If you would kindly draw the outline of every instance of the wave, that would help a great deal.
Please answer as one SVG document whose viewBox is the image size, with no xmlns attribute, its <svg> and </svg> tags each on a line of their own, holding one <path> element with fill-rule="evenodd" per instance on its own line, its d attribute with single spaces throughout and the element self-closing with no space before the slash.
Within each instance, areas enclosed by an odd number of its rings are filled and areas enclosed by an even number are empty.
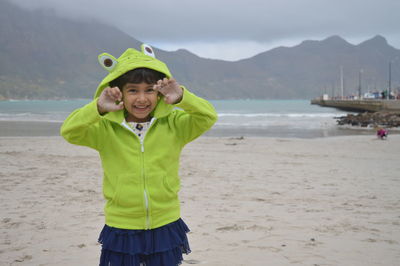
<svg viewBox="0 0 400 266">
<path fill-rule="evenodd" d="M 327 118 L 332 117 L 336 117 L 342 115 L 341 113 L 247 113 L 243 114 L 239 113 L 219 113 L 218 116 L 221 117 L 293 117 L 291 118 L 300 117 L 311 117 L 309 118 L 320 117 Z"/>
<path fill-rule="evenodd" d="M 68 114 L 69 113 L 62 112 L 44 113 L 40 114 L 38 113 L 24 112 L 22 113 L 0 113 L 0 121 L 4 121 L 33 122 L 47 122 L 56 123 L 63 122 L 67 116 Z"/>
<path fill-rule="evenodd" d="M 30 116 L 33 114 L 31 113 L 14 113 L 16 114 L 12 113 L 0 113 L 0 118 L 3 117 L 13 117 L 11 116 L 17 117 Z"/>
<path fill-rule="evenodd" d="M 61 120 L 45 119 L 38 119 L 40 118 L 32 119 L 27 119 L 19 118 L 21 119 L 15 118 L 14 119 L 8 118 L 1 118 L 0 116 L 0 121 L 13 122 L 39 122 L 56 123 L 61 123 L 65 120 Z"/>
<path fill-rule="evenodd" d="M 238 118 L 242 117 L 247 118 L 267 117 L 280 118 L 332 118 L 343 115 L 339 113 L 218 113 L 218 117 L 227 117 Z M 63 120 L 68 116 L 69 112 L 56 112 L 40 113 L 24 112 L 19 113 L 0 113 L 0 119 L 3 120 L 5 119 L 10 120 L 19 120 L 19 118 L 23 117 L 27 118 L 23 120 L 35 120 L 48 119 L 52 120 L 54 119 L 59 120 Z"/>
</svg>

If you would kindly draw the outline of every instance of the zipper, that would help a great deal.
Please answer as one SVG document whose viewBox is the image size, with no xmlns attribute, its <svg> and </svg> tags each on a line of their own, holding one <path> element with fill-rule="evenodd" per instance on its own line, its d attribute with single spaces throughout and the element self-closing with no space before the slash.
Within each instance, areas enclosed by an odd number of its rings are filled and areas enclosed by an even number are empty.
<svg viewBox="0 0 400 266">
<path fill-rule="evenodd" d="M 145 229 L 147 230 L 150 229 L 150 224 L 149 213 L 148 208 L 149 210 L 149 204 L 147 195 L 146 190 L 145 188 L 144 192 L 144 196 L 146 211 L 146 225 Z"/>
<path fill-rule="evenodd" d="M 146 131 L 143 137 L 143 140 L 140 139 L 142 156 L 142 174 L 144 186 L 144 193 L 146 212 L 146 228 L 144 229 L 148 230 L 150 229 L 150 225 L 149 208 L 149 200 L 147 190 L 146 180 L 144 162 L 144 150 L 145 152 L 144 145 L 144 141 L 152 125 L 155 120 L 155 118 L 152 118 L 150 122 L 149 128 Z"/>
<path fill-rule="evenodd" d="M 149 128 L 146 131 L 145 135 L 143 136 L 143 140 L 136 135 L 132 129 L 126 122 L 125 119 L 122 124 L 125 128 L 126 128 L 131 132 L 139 139 L 141 147 L 141 151 L 142 171 L 142 176 L 144 188 L 143 192 L 145 204 L 146 217 L 146 221 L 145 230 L 149 230 L 150 228 L 149 206 L 149 200 L 147 191 L 146 180 L 144 162 L 144 140 L 151 127 L 156 119 L 157 118 L 152 118 L 150 122 Z"/>
</svg>

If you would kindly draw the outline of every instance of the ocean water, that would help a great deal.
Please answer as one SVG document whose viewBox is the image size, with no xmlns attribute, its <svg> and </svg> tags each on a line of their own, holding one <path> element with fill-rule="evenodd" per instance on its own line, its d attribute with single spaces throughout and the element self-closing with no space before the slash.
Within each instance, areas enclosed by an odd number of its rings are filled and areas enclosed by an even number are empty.
<svg viewBox="0 0 400 266">
<path fill-rule="evenodd" d="M 343 116 L 348 113 L 332 108 L 325 108 L 315 105 L 311 105 L 309 100 L 223 100 L 219 101 L 212 101 L 219 115 L 219 119 L 212 131 L 207 134 L 211 136 L 226 136 L 239 137 L 243 136 L 260 137 L 286 137 L 309 138 L 359 134 L 368 134 L 368 132 L 351 130 L 338 128 L 335 117 Z"/>
<path fill-rule="evenodd" d="M 211 101 L 218 113 L 219 119 L 213 129 L 206 133 L 206 136 L 240 137 L 242 136 L 261 137 L 265 136 L 272 137 L 295 137 L 304 138 L 325 137 L 342 135 L 365 134 L 370 134 L 370 132 L 358 131 L 339 128 L 336 124 L 335 117 L 342 116 L 347 113 L 331 108 L 325 108 L 310 104 L 309 100 L 217 100 Z M 62 100 L 58 101 L 52 100 L 34 100 L 26 101 L 20 100 L 4 101 L 0 102 L 0 121 L 25 121 L 31 124 L 34 122 L 42 122 L 53 123 L 58 126 L 73 110 L 86 104 L 91 100 L 87 99 L 79 100 Z M 4 125 L 10 126 L 10 123 L 2 124 L 4 128 Z"/>
</svg>

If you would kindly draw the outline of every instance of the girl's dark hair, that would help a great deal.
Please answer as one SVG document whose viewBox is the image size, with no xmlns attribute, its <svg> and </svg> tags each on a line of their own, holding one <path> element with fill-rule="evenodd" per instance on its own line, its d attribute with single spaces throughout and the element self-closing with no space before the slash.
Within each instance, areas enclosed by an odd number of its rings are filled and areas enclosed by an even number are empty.
<svg viewBox="0 0 400 266">
<path fill-rule="evenodd" d="M 117 87 L 122 91 L 123 87 L 128 83 L 132 83 L 136 84 L 144 82 L 149 84 L 153 84 L 157 82 L 157 81 L 166 77 L 166 75 L 160 72 L 151 69 L 145 68 L 137 68 L 135 69 L 127 72 L 109 83 L 110 88 L 111 87 Z"/>
</svg>

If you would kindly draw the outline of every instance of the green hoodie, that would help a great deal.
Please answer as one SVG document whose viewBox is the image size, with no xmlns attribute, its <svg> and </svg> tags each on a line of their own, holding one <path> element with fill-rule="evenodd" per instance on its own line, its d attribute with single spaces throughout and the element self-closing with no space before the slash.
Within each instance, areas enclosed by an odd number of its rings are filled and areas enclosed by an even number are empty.
<svg viewBox="0 0 400 266">
<path fill-rule="evenodd" d="M 99 152 L 104 172 L 103 181 L 103 194 L 106 200 L 105 209 L 105 221 L 108 226 L 126 229 L 151 229 L 159 227 L 174 221 L 180 218 L 180 203 L 178 197 L 178 193 L 180 189 L 180 179 L 178 175 L 180 154 L 184 145 L 198 137 L 210 128 L 217 121 L 217 115 L 212 105 L 207 101 L 194 95 L 187 90 L 183 89 L 183 98 L 176 106 L 183 110 L 177 110 L 171 105 L 166 104 L 161 96 L 152 114 L 153 118 L 142 144 L 138 137 L 126 123 L 123 110 L 108 113 L 102 116 L 98 113 L 97 106 L 98 97 L 103 89 L 107 87 L 109 82 L 130 70 L 141 67 L 148 67 L 172 77 L 166 65 L 159 60 L 130 48 L 117 59 L 112 57 L 114 67 L 98 87 L 93 101 L 83 107 L 72 112 L 64 122 L 61 128 L 61 134 L 69 143 L 91 147 Z M 99 57 L 100 63 L 104 62 L 104 56 L 110 56 L 102 53 Z"/>
</svg>

